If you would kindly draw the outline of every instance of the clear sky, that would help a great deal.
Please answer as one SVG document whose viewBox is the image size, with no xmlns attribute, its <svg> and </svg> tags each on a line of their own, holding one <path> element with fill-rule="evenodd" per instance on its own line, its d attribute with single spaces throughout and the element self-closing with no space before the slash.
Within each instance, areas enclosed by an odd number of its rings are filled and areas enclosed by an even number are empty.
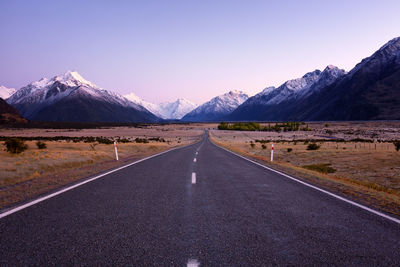
<svg viewBox="0 0 400 267">
<path fill-rule="evenodd" d="M 104 88 L 124 94 L 132 92 L 148 101 L 156 102 L 169 101 L 182 97 L 197 103 L 201 103 L 230 90 L 242 90 L 251 94 L 257 93 L 267 86 L 276 86 L 289 79 L 297 78 L 314 69 L 321 69 L 330 64 L 349 70 L 363 58 L 367 57 L 389 40 L 400 35 L 400 0 L 380 0 L 288 1 L 216 0 L 180 1 L 166 0 L 118 1 L 62 0 L 40 1 L 0 0 L 0 85 L 19 88 L 43 77 L 51 77 L 69 70 L 76 70 L 85 78 Z"/>
</svg>

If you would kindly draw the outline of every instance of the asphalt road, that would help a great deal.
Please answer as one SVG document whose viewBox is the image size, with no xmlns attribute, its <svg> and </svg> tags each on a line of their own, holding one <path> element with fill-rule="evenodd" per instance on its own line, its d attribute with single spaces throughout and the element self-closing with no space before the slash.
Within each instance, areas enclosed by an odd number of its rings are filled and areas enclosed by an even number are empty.
<svg viewBox="0 0 400 267">
<path fill-rule="evenodd" d="M 188 262 L 205 266 L 315 265 L 400 265 L 400 225 L 296 182 L 252 163 L 219 148 L 204 137 L 202 142 L 169 152 L 128 167 L 19 211 L 0 219 L 0 266 L 37 265 L 91 265 L 186 266 Z"/>
</svg>

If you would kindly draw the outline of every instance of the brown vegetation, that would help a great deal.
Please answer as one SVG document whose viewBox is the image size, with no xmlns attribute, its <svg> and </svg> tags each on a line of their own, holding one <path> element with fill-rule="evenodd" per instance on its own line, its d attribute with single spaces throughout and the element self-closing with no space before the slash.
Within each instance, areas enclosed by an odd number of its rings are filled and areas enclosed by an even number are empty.
<svg viewBox="0 0 400 267">
<path fill-rule="evenodd" d="M 211 131 L 210 135 L 215 142 L 231 150 L 253 158 L 262 163 L 304 179 L 325 188 L 379 209 L 395 214 L 400 215 L 400 154 L 393 143 L 394 140 L 400 140 L 400 122 L 360 122 L 354 123 L 346 122 L 338 123 L 330 122 L 328 126 L 322 123 L 310 123 L 311 132 L 302 132 L 288 133 L 221 131 L 217 130 Z M 274 163 L 269 162 L 271 143 L 274 143 Z M 316 140 L 315 144 L 321 147 L 317 150 L 306 150 L 312 144 L 311 140 Z M 331 130 L 330 135 L 325 137 L 326 127 Z M 254 148 L 250 147 L 251 142 L 255 144 Z M 268 149 L 263 149 L 262 145 L 266 145 Z"/>
</svg>

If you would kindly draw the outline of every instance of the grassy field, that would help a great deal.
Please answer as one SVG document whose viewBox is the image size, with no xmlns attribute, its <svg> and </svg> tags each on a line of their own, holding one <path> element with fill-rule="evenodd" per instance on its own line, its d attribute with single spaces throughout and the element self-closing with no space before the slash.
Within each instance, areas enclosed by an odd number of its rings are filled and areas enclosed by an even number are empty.
<svg viewBox="0 0 400 267">
<path fill-rule="evenodd" d="M 373 140 L 370 135 L 371 131 L 384 131 L 382 127 L 378 129 L 364 130 L 368 135 L 358 134 L 357 138 L 365 140 L 364 142 L 358 141 L 336 142 L 332 139 L 319 140 L 316 144 L 320 147 L 316 150 L 307 150 L 309 142 L 290 140 L 294 133 L 282 133 L 288 136 L 277 138 L 278 133 L 262 132 L 247 132 L 214 130 L 209 132 L 213 141 L 231 150 L 253 158 L 267 165 L 302 178 L 318 185 L 379 209 L 395 214 L 400 215 L 400 152 L 396 151 L 391 139 L 399 139 L 400 131 L 381 132 L 380 136 L 374 136 L 382 139 L 381 143 Z M 312 139 L 322 134 L 314 132 L 304 133 L 296 132 L 295 135 L 304 135 L 301 139 Z M 347 129 L 342 125 L 338 135 L 343 138 L 343 132 L 352 132 L 357 131 L 349 127 Z M 274 143 L 274 163 L 270 162 L 271 143 Z M 354 135 L 349 135 L 347 140 L 354 139 Z M 367 129 L 366 122 L 362 128 Z M 264 143 L 260 140 L 269 140 Z"/>
<path fill-rule="evenodd" d="M 10 154 L 2 148 L 0 152 L 0 209 L 11 206 L 16 203 L 30 199 L 34 197 L 100 172 L 123 165 L 129 162 L 176 147 L 199 141 L 203 131 L 195 127 L 188 129 L 170 125 L 162 128 L 151 126 L 147 129 L 139 128 L 116 128 L 76 130 L 60 130 L 38 129 L 14 130 L 8 129 L 0 131 L 0 136 L 27 137 L 39 140 L 43 137 L 49 138 L 56 136 L 78 137 L 83 136 L 101 136 L 109 138 L 119 137 L 133 140 L 137 138 L 146 139 L 159 138 L 166 141 L 149 141 L 149 143 L 141 143 L 131 142 L 118 144 L 119 161 L 115 160 L 114 146 L 110 144 L 100 144 L 96 142 L 87 143 L 83 142 L 72 142 L 71 140 L 45 141 L 47 148 L 38 150 L 35 140 L 25 142 L 28 146 L 27 150 L 20 154 Z"/>
</svg>

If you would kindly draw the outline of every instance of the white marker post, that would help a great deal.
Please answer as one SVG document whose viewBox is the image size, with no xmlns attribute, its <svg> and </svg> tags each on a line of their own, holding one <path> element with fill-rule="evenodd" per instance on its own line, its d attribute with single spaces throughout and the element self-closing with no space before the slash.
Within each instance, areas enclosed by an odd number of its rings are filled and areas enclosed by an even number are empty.
<svg viewBox="0 0 400 267">
<path fill-rule="evenodd" d="M 272 144 L 271 147 L 271 162 L 273 162 L 273 158 L 274 148 L 274 144 Z"/>
<path fill-rule="evenodd" d="M 116 158 L 117 162 L 119 160 L 117 147 L 117 143 L 118 142 L 114 141 L 114 145 Z"/>
</svg>

